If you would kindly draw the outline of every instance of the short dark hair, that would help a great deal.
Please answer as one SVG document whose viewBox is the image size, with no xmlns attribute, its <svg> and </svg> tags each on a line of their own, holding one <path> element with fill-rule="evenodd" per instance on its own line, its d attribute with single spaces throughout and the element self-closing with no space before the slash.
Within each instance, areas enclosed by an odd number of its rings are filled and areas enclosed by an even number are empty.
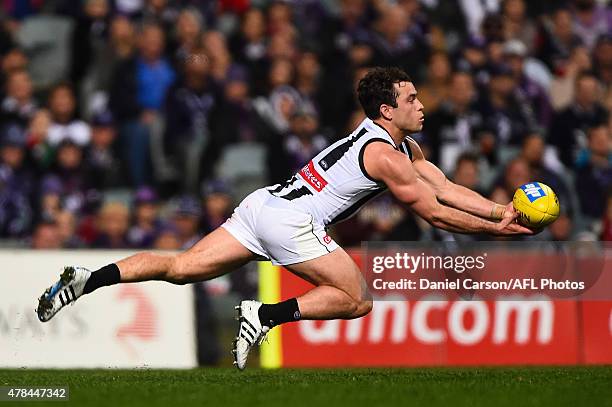
<svg viewBox="0 0 612 407">
<path fill-rule="evenodd" d="M 397 108 L 397 100 L 398 94 L 393 85 L 400 82 L 412 82 L 411 78 L 406 72 L 399 68 L 393 67 L 383 68 L 377 67 L 369 71 L 359 82 L 357 91 L 359 101 L 367 117 L 373 120 L 380 117 L 380 107 L 383 103 Z"/>
<path fill-rule="evenodd" d="M 457 168 L 462 164 L 465 162 L 467 163 L 471 163 L 475 165 L 478 165 L 479 160 L 479 156 L 476 152 L 472 151 L 466 151 L 462 153 L 461 153 L 457 159 L 456 162 L 456 168 Z"/>
</svg>

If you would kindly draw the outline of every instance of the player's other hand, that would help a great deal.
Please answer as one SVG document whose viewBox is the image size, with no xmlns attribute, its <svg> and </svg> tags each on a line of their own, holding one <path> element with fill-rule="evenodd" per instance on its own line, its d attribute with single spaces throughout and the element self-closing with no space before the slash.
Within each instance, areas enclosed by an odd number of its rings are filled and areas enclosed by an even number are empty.
<svg viewBox="0 0 612 407">
<path fill-rule="evenodd" d="M 511 202 L 506 207 L 503 217 L 500 222 L 495 225 L 494 229 L 494 234 L 501 236 L 516 235 L 531 235 L 535 232 L 528 228 L 517 223 L 516 220 L 518 217 L 518 212 L 515 211 Z"/>
<path fill-rule="evenodd" d="M 505 206 L 504 211 L 502 215 L 502 219 L 504 219 L 508 217 L 510 217 L 514 220 L 518 217 L 518 213 L 515 209 L 512 201 Z"/>
</svg>

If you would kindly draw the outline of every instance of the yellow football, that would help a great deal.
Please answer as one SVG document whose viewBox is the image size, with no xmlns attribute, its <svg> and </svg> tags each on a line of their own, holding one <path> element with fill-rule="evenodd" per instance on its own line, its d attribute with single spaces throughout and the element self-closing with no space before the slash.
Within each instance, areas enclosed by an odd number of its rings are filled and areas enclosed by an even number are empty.
<svg viewBox="0 0 612 407">
<path fill-rule="evenodd" d="M 521 186 L 515 192 L 513 199 L 513 205 L 515 209 L 519 214 L 518 220 L 520 224 L 528 227 L 537 228 L 542 228 L 552 223 L 558 218 L 560 209 L 558 198 L 552 189 L 548 186 L 540 182 L 532 182 Z"/>
</svg>

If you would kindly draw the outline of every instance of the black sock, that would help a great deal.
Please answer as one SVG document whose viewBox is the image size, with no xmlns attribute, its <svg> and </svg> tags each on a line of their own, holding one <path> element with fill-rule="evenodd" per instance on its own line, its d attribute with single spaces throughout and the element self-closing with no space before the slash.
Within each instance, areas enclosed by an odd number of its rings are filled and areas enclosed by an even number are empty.
<svg viewBox="0 0 612 407">
<path fill-rule="evenodd" d="M 276 304 L 263 304 L 259 309 L 258 313 L 261 324 L 269 327 L 270 328 L 283 323 L 300 320 L 301 316 L 296 298 L 292 298 Z"/>
<path fill-rule="evenodd" d="M 87 294 L 101 287 L 105 286 L 109 286 L 120 282 L 120 272 L 118 267 L 116 264 L 112 263 L 92 273 L 92 274 L 86 283 L 84 287 L 83 294 Z"/>
</svg>

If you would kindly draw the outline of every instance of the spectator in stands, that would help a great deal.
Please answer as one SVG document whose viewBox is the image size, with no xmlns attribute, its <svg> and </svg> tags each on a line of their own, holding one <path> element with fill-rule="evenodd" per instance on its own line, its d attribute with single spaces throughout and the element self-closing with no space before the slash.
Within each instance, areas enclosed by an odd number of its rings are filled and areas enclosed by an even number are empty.
<svg viewBox="0 0 612 407">
<path fill-rule="evenodd" d="M 79 90 L 81 81 L 89 72 L 90 67 L 106 63 L 102 58 L 106 42 L 108 38 L 109 24 L 109 14 L 110 8 L 107 0 L 87 0 L 83 2 L 82 13 L 77 20 L 72 33 L 72 53 L 70 79 Z"/>
<path fill-rule="evenodd" d="M 598 40 L 593 51 L 593 56 L 594 70 L 600 82 L 610 90 L 612 87 L 612 32 L 601 35 Z"/>
<path fill-rule="evenodd" d="M 181 196 L 176 203 L 176 208 L 171 219 L 171 226 L 176 230 L 181 249 L 185 250 L 191 247 L 201 239 L 201 235 L 199 231 L 200 222 L 202 214 L 202 210 L 198 201 L 193 196 Z"/>
<path fill-rule="evenodd" d="M 178 236 L 176 229 L 170 226 L 164 226 L 159 232 L 153 244 L 153 248 L 159 250 L 181 250 L 181 243 Z"/>
<path fill-rule="evenodd" d="M 159 217 L 159 199 L 156 192 L 151 187 L 141 187 L 136 191 L 133 203 L 133 223 L 128 232 L 127 239 L 130 247 L 139 248 L 148 248 L 153 247 L 154 243 L 158 236 L 160 230 L 162 226 Z"/>
<path fill-rule="evenodd" d="M 83 148 L 70 138 L 66 138 L 57 146 L 55 162 L 48 177 L 55 177 L 61 182 L 61 192 L 64 203 L 64 208 L 77 213 L 84 209 L 87 204 L 88 191 L 92 188 L 83 160 Z"/>
<path fill-rule="evenodd" d="M 293 15 L 291 5 L 285 2 L 272 2 L 267 9 L 267 28 L 269 33 L 273 36 L 278 34 L 283 35 L 295 35 L 295 28 L 293 24 Z"/>
<path fill-rule="evenodd" d="M 572 204 L 572 198 L 567 184 L 563 179 L 562 175 L 556 172 L 550 164 L 545 160 L 545 151 L 546 147 L 544 139 L 539 133 L 532 133 L 525 137 L 521 150 L 520 157 L 524 159 L 528 165 L 532 179 L 543 182 L 554 190 L 563 206 L 569 211 L 573 211 Z"/>
<path fill-rule="evenodd" d="M 524 104 L 528 104 L 536 118 L 539 126 L 543 126 L 547 128 L 550 123 L 552 116 L 552 109 L 547 91 L 539 84 L 528 76 L 525 70 L 525 59 L 527 56 L 527 49 L 525 45 L 518 40 L 514 40 L 504 43 L 503 50 L 504 61 L 510 68 L 516 84 L 516 90 L 517 96 Z"/>
<path fill-rule="evenodd" d="M 204 33 L 202 37 L 202 43 L 205 53 L 209 59 L 209 72 L 212 78 L 218 82 L 224 82 L 232 64 L 232 59 L 227 47 L 224 35 L 220 31 L 211 30 Z"/>
<path fill-rule="evenodd" d="M 182 176 L 182 191 L 187 192 L 197 191 L 201 159 L 205 147 L 209 142 L 211 137 L 210 126 L 211 112 L 219 102 L 219 90 L 210 75 L 210 67 L 208 58 L 203 49 L 196 49 L 193 54 L 183 61 L 182 69 L 183 73 L 181 80 L 169 90 L 164 109 L 166 126 L 165 133 L 165 147 L 167 152 L 173 159 Z"/>
<path fill-rule="evenodd" d="M 453 182 L 457 184 L 481 193 L 483 192 L 480 176 L 480 158 L 478 154 L 468 151 L 466 151 L 457 158 L 457 163 L 452 176 Z M 480 240 L 487 240 L 486 234 L 470 235 L 456 234 L 442 230 L 434 229 L 432 233 L 434 240 L 445 241 L 468 242 L 472 242 Z"/>
<path fill-rule="evenodd" d="M 46 175 L 40 183 L 38 200 L 37 201 L 37 219 L 55 219 L 62 210 L 63 188 L 61 181 L 57 176 L 51 175 Z"/>
<path fill-rule="evenodd" d="M 498 148 L 507 145 L 520 145 L 525 135 L 537 126 L 535 117 L 522 97 L 517 92 L 516 83 L 512 71 L 508 65 L 502 64 L 491 67 L 490 73 L 491 77 L 485 92 L 482 93 L 476 107 L 484 121 L 484 127 L 493 131 L 495 138 L 495 143 Z"/>
<path fill-rule="evenodd" d="M 448 99 L 443 102 L 437 110 L 426 115 L 427 125 L 423 130 L 426 135 L 425 142 L 431 146 L 432 155 L 429 159 L 435 163 L 439 164 L 444 171 L 449 172 L 454 168 L 455 160 L 461 152 L 474 147 L 476 140 L 476 135 L 483 123 L 483 119 L 480 114 L 475 108 L 476 93 L 471 75 L 465 72 L 456 72 L 451 75 L 449 86 Z"/>
<path fill-rule="evenodd" d="M 191 8 L 187 8 L 180 12 L 176 21 L 175 32 L 175 37 L 170 40 L 174 62 L 176 69 L 180 69 L 183 61 L 194 53 L 195 49 L 200 47 L 201 37 L 204 25 L 202 16 L 197 9 Z"/>
<path fill-rule="evenodd" d="M 486 45 L 485 41 L 478 37 L 471 37 L 466 42 L 465 46 L 461 47 L 460 52 L 454 57 L 454 66 L 456 71 L 462 71 L 471 74 L 475 83 L 478 87 L 485 86 L 489 78 L 489 74 L 487 70 L 487 62 Z"/>
<path fill-rule="evenodd" d="M 583 46 L 577 46 L 572 49 L 570 56 L 562 70 L 558 70 L 553 78 L 549 91 L 553 108 L 557 111 L 563 110 L 571 104 L 574 99 L 574 92 L 576 85 L 576 80 L 579 74 L 591 70 L 592 66 L 592 62 L 587 48 Z"/>
<path fill-rule="evenodd" d="M 493 202 L 509 202 L 511 201 L 515 191 L 522 185 L 532 180 L 532 178 L 528 163 L 522 157 L 518 157 L 511 160 L 506 166 L 502 174 L 495 183 L 492 191 L 489 197 Z"/>
<path fill-rule="evenodd" d="M 146 24 L 156 24 L 163 28 L 163 32 L 170 33 L 176 28 L 178 15 L 181 11 L 176 3 L 178 2 L 166 0 L 148 0 L 138 4 L 138 8 L 134 20 Z M 134 7 L 134 2 L 130 0 L 116 0 L 117 3 L 133 3 L 129 5 Z M 128 15 L 128 13 L 124 13 L 119 9 L 119 14 Z M 184 2 L 181 2 L 187 7 L 190 6 Z"/>
<path fill-rule="evenodd" d="M 74 213 L 66 210 L 61 210 L 55 218 L 61 243 L 61 247 L 65 249 L 74 249 L 83 248 L 85 244 L 76 233 L 77 220 Z"/>
<path fill-rule="evenodd" d="M 15 47 L 9 50 L 3 55 L 1 63 L 2 75 L 0 75 L 0 79 L 3 89 L 5 88 L 5 84 L 6 80 L 11 72 L 27 70 L 29 61 L 23 50 Z"/>
<path fill-rule="evenodd" d="M 202 230 L 206 233 L 211 232 L 225 222 L 231 215 L 233 210 L 232 199 L 232 192 L 228 183 L 222 180 L 216 179 L 203 184 L 202 190 L 203 204 Z"/>
<path fill-rule="evenodd" d="M 230 36 L 229 45 L 231 53 L 235 58 L 237 62 L 247 67 L 252 76 L 252 87 L 255 94 L 260 94 L 265 91 L 267 66 L 266 61 L 266 51 L 267 47 L 266 38 L 266 25 L 264 12 L 257 8 L 249 8 L 242 16 L 239 31 Z"/>
<path fill-rule="evenodd" d="M 610 34 L 602 35 L 597 42 L 593 51 L 593 67 L 595 74 L 603 86 L 604 90 L 603 103 L 608 112 L 612 110 L 612 33 Z"/>
<path fill-rule="evenodd" d="M 36 225 L 32 236 L 31 245 L 31 249 L 58 249 L 62 248 L 62 240 L 60 236 L 59 228 L 55 222 L 51 220 L 46 220 Z"/>
<path fill-rule="evenodd" d="M 284 143 L 284 147 L 288 160 L 290 173 L 295 173 L 310 161 L 310 159 L 327 147 L 329 143 L 325 137 L 319 133 L 319 126 L 317 114 L 305 105 L 296 111 L 291 118 L 290 125 L 291 132 L 286 137 Z"/>
<path fill-rule="evenodd" d="M 69 83 L 61 83 L 53 87 L 49 95 L 48 106 L 52 118 L 52 122 L 48 130 L 47 140 L 50 145 L 55 147 L 65 140 L 69 140 L 83 148 L 89 144 L 91 136 L 91 131 L 89 125 L 78 118 L 76 101 L 73 88 Z"/>
<path fill-rule="evenodd" d="M 607 122 L 608 118 L 608 113 L 598 100 L 600 96 L 600 86 L 595 76 L 589 72 L 585 72 L 578 75 L 575 85 L 575 94 L 573 103 L 568 107 L 554 116 L 551 126 L 549 134 L 548 142 L 557 147 L 560 158 L 564 165 L 568 167 L 572 167 L 576 159 L 576 154 L 579 146 L 586 144 L 586 129 L 598 124 Z"/>
<path fill-rule="evenodd" d="M 480 180 L 479 161 L 479 157 L 477 154 L 470 152 L 465 152 L 458 157 L 452 180 L 457 184 L 465 187 L 471 190 L 478 191 L 482 191 Z"/>
<path fill-rule="evenodd" d="M 572 0 L 572 12 L 574 19 L 574 31 L 580 38 L 582 42 L 591 50 L 593 49 L 599 36 L 612 33 L 612 10 L 603 4 L 596 4 L 596 0 Z"/>
<path fill-rule="evenodd" d="M 536 51 L 537 57 L 545 63 L 551 72 L 556 73 L 563 69 L 563 67 L 570 56 L 573 49 L 578 46 L 583 44 L 579 36 L 575 34 L 571 14 L 569 10 L 565 8 L 559 8 L 553 14 L 550 20 L 545 20 L 542 31 L 539 35 L 538 47 Z"/>
<path fill-rule="evenodd" d="M 311 51 L 307 50 L 300 53 L 295 64 L 295 89 L 299 92 L 302 105 L 308 105 L 310 109 L 319 114 L 323 99 L 330 97 L 321 86 L 324 78 L 317 54 Z"/>
<path fill-rule="evenodd" d="M 13 122 L 19 124 L 24 130 L 35 113 L 38 107 L 36 101 L 33 96 L 33 87 L 29 75 L 26 70 L 13 70 L 8 74 L 6 84 L 6 94 L 1 102 L 0 109 L 0 122 L 6 123 Z"/>
<path fill-rule="evenodd" d="M 243 68 L 236 66 L 230 70 L 223 88 L 223 96 L 220 100 L 219 108 L 212 118 L 211 126 L 213 126 L 211 133 L 212 140 L 215 144 L 217 149 L 211 157 L 213 159 L 220 154 L 220 150 L 226 145 L 233 143 L 240 142 L 258 141 L 263 139 L 266 133 L 273 131 L 266 127 L 254 109 L 252 101 L 250 97 L 249 80 L 248 72 Z"/>
<path fill-rule="evenodd" d="M 138 55 L 122 62 L 114 72 L 110 95 L 110 107 L 119 125 L 119 136 L 123 154 L 123 160 L 127 163 L 132 183 L 137 186 L 148 184 L 151 180 L 151 167 L 149 149 L 149 136 L 151 129 L 159 119 L 158 114 L 163 105 L 167 90 L 175 81 L 175 73 L 171 65 L 163 55 L 165 36 L 159 25 L 145 24 L 139 33 L 139 50 Z"/>
<path fill-rule="evenodd" d="M 393 196 L 386 194 L 369 202 L 353 217 L 334 226 L 334 238 L 338 239 L 342 244 L 350 246 L 359 246 L 363 241 L 380 240 L 409 240 L 418 239 L 420 235 L 420 231 L 414 222 L 414 218 L 397 202 Z"/>
<path fill-rule="evenodd" d="M 92 133 L 91 144 L 85 151 L 85 166 L 88 172 L 88 177 L 91 181 L 91 186 L 97 189 L 102 190 L 119 187 L 125 185 L 123 163 L 119 160 L 115 144 L 116 132 L 111 111 L 103 111 L 96 114 L 92 120 Z"/>
<path fill-rule="evenodd" d="M 429 51 L 428 46 L 423 39 L 415 36 L 409 31 L 410 25 L 410 21 L 405 11 L 401 6 L 390 5 L 382 10 L 380 16 L 376 21 L 374 25 L 375 29 L 371 41 L 373 52 L 372 62 L 376 65 L 385 66 L 398 66 L 411 73 L 414 80 L 418 81 L 422 78 L 421 65 L 422 61 L 427 60 Z"/>
<path fill-rule="evenodd" d="M 95 71 L 94 76 L 94 88 L 102 91 L 106 94 L 112 86 L 113 73 L 121 63 L 132 57 L 136 48 L 136 35 L 133 23 L 124 15 L 116 15 L 110 23 L 109 34 L 108 40 L 103 51 L 103 64 L 98 64 L 91 66 Z"/>
<path fill-rule="evenodd" d="M 129 225 L 129 210 L 127 206 L 120 202 L 110 202 L 103 205 L 98 214 L 97 221 L 97 229 L 99 233 L 93 244 L 95 248 L 116 249 L 129 247 L 127 236 Z"/>
<path fill-rule="evenodd" d="M 438 51 L 431 54 L 427 72 L 427 81 L 419 87 L 418 93 L 420 102 L 425 106 L 426 112 L 435 112 L 443 102 L 449 99 L 449 93 L 451 74 L 451 68 L 448 56 L 445 52 Z"/>
<path fill-rule="evenodd" d="M 290 60 L 285 58 L 278 58 L 272 61 L 268 76 L 269 84 L 269 91 L 266 97 L 259 97 L 254 100 L 254 106 L 258 113 L 267 123 L 271 127 L 278 133 L 283 134 L 289 130 L 289 121 L 292 115 L 301 103 L 301 98 L 298 91 L 292 85 L 294 74 L 294 68 Z"/>
<path fill-rule="evenodd" d="M 517 40 L 524 44 L 525 44 L 527 53 L 529 54 L 533 51 L 537 34 L 537 27 L 534 21 L 529 19 L 526 13 L 526 7 L 525 0 L 507 0 L 503 2 L 502 11 L 504 30 L 504 36 L 506 40 Z"/>
<path fill-rule="evenodd" d="M 0 137 L 0 237 L 9 238 L 16 238 L 25 237 L 31 230 L 33 215 L 30 200 L 33 193 L 34 183 L 33 175 L 30 170 L 25 164 L 26 142 L 25 134 L 19 126 L 13 124 L 3 126 Z"/>
<path fill-rule="evenodd" d="M 597 125 L 588 129 L 588 148 L 579 155 L 576 165 L 576 174 L 578 181 L 576 187 L 577 194 L 580 204 L 580 208 L 583 214 L 589 217 L 599 219 L 603 216 L 605 210 L 607 197 L 612 188 L 612 142 L 610 132 L 606 125 Z"/>
</svg>

